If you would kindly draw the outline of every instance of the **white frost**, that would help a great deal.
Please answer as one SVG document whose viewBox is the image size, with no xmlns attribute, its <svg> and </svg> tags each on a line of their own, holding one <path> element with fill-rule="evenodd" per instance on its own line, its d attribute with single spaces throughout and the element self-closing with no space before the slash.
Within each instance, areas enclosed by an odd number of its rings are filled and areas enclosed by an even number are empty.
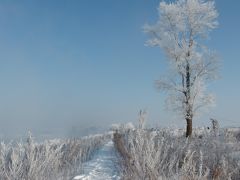
<svg viewBox="0 0 240 180">
<path fill-rule="evenodd" d="M 117 163 L 117 156 L 116 156 L 114 147 L 112 141 L 110 141 L 100 149 L 97 152 L 93 157 L 93 159 L 83 164 L 84 172 L 84 174 L 77 176 L 74 177 L 74 180 L 119 180 L 120 178 L 119 174 L 118 173 L 116 165 Z"/>
</svg>

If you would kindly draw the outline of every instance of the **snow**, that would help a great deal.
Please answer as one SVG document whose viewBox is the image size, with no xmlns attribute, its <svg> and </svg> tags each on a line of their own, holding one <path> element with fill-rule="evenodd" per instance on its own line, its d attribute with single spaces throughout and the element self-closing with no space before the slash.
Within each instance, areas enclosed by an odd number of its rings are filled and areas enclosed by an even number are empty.
<svg viewBox="0 0 240 180">
<path fill-rule="evenodd" d="M 76 176 L 75 175 L 74 180 L 80 180 L 85 177 L 83 176 L 85 175 L 78 175 L 80 176 Z"/>
<path fill-rule="evenodd" d="M 120 177 L 117 170 L 118 169 L 116 165 L 117 163 L 117 158 L 113 143 L 113 141 L 112 140 L 107 143 L 100 149 L 98 150 L 91 160 L 83 164 L 83 166 L 84 174 L 79 175 L 74 177 L 74 180 L 118 180 L 121 178 Z"/>
</svg>

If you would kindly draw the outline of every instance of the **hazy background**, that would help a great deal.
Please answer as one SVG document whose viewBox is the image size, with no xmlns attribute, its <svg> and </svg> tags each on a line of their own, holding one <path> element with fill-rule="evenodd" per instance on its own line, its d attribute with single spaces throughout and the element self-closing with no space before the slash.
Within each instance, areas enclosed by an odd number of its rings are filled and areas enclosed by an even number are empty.
<svg viewBox="0 0 240 180">
<path fill-rule="evenodd" d="M 140 109 L 146 108 L 149 113 L 149 125 L 174 126 L 182 127 L 185 121 L 176 118 L 164 110 L 164 95 L 158 93 L 154 86 L 154 82 L 167 69 L 166 59 L 159 48 L 152 48 L 144 46 L 147 36 L 141 29 L 145 23 L 155 23 L 158 17 L 157 7 L 159 0 L 123 0 L 119 1 L 107 0 L 71 0 L 12 1 L 2 0 L 0 4 L 0 136 L 5 137 L 14 137 L 24 134 L 30 129 L 36 135 L 68 136 L 75 133 L 85 134 L 98 131 L 100 129 L 108 128 L 111 124 L 130 121 L 137 122 L 137 115 Z M 211 85 L 209 89 L 217 95 L 217 107 L 194 122 L 194 126 L 209 125 L 209 117 L 217 118 L 222 126 L 240 126 L 239 116 L 240 98 L 239 70 L 240 64 L 240 38 L 239 34 L 240 30 L 240 1 L 234 1 L 216 0 L 219 17 L 220 27 L 211 33 L 207 44 L 210 49 L 217 50 L 222 62 L 220 73 L 222 78 Z"/>
</svg>

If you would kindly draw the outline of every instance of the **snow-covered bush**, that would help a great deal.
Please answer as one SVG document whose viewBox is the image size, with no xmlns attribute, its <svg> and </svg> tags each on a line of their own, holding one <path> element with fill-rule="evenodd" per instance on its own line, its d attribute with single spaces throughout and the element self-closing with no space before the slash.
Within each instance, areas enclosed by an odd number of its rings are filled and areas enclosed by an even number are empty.
<svg viewBox="0 0 240 180">
<path fill-rule="evenodd" d="M 118 131 L 120 129 L 121 125 L 119 124 L 112 124 L 110 130 L 114 131 Z"/>
<path fill-rule="evenodd" d="M 132 122 L 129 122 L 125 124 L 124 127 L 125 130 L 131 130 L 135 129 L 135 128 Z"/>
<path fill-rule="evenodd" d="M 135 128 L 135 127 L 132 122 L 127 122 L 129 123 L 121 124 L 114 124 L 111 126 L 111 130 L 120 132 L 124 132 L 130 130 L 134 130 Z"/>
<path fill-rule="evenodd" d="M 127 131 L 121 134 L 115 134 L 114 142 L 122 158 L 123 164 L 123 179 L 142 180 L 150 179 L 151 180 L 172 179 L 181 180 L 189 179 L 193 180 L 198 179 L 238 179 L 240 176 L 240 159 L 235 155 L 240 153 L 240 146 L 239 142 L 231 143 L 224 138 L 218 138 L 214 136 L 209 132 L 200 130 L 204 133 L 189 139 L 185 138 L 181 132 L 179 136 L 173 136 L 174 130 L 166 129 L 162 129 L 155 131 L 136 129 L 138 130 Z M 219 134 L 223 136 L 226 134 Z"/>
<path fill-rule="evenodd" d="M 81 163 L 91 158 L 93 152 L 109 139 L 109 135 L 105 135 L 91 136 L 80 139 L 55 140 L 47 141 L 40 143 L 35 143 L 31 135 L 29 135 L 26 143 L 21 142 L 13 143 L 6 144 L 2 142 L 0 145 L 0 180 L 49 180 L 54 179 L 63 180 L 70 179 L 74 176 L 76 172 L 78 173 L 82 171 Z"/>
</svg>

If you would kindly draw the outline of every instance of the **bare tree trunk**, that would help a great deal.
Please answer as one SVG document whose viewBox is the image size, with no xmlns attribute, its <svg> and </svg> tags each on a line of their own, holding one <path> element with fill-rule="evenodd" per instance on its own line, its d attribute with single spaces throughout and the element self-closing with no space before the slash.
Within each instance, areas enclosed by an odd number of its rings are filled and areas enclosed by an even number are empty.
<svg viewBox="0 0 240 180">
<path fill-rule="evenodd" d="M 192 135 L 192 118 L 186 118 L 187 125 L 186 128 L 186 137 L 191 137 Z"/>
<path fill-rule="evenodd" d="M 186 120 L 187 124 L 186 131 L 186 137 L 188 137 L 192 135 L 192 116 L 193 118 L 192 111 L 192 106 L 190 105 L 191 91 L 191 82 L 190 75 L 191 77 L 190 70 L 190 65 L 187 59 L 186 64 L 186 107 L 187 105 L 186 114 Z M 188 54 L 188 58 L 190 56 L 189 52 Z"/>
</svg>

